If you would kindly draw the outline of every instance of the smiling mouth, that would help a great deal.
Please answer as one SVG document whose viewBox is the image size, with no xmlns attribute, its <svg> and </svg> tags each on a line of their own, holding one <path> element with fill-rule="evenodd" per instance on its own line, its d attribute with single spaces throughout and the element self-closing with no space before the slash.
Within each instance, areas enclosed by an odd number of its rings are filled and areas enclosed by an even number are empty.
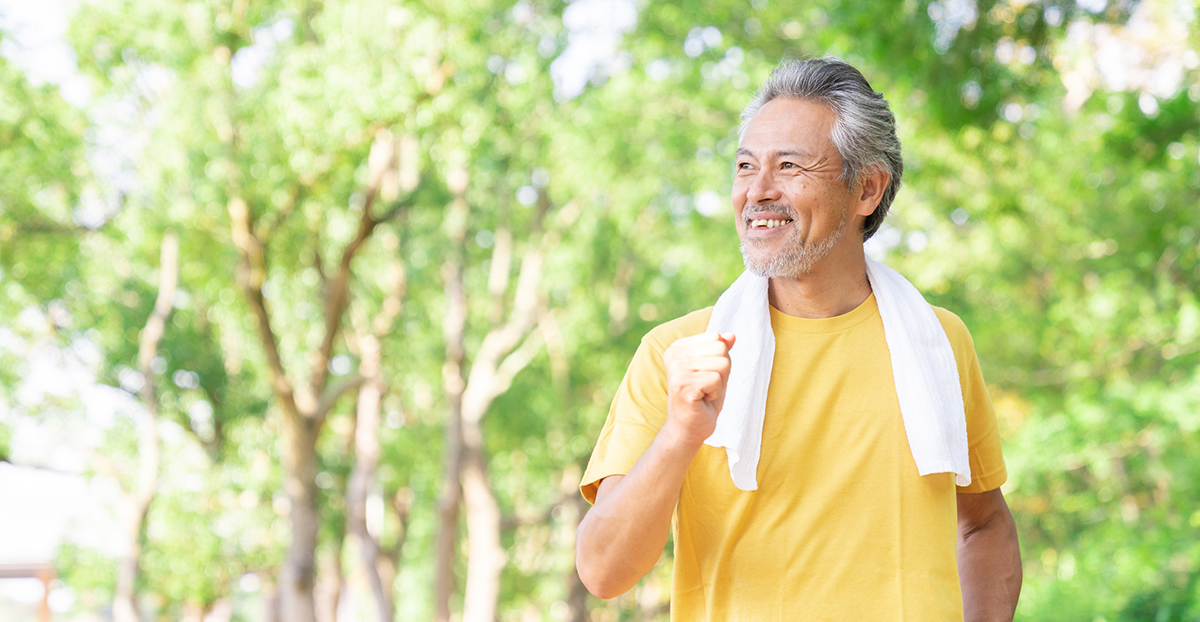
<svg viewBox="0 0 1200 622">
<path fill-rule="evenodd" d="M 790 219 L 753 219 L 749 221 L 751 229 L 766 229 L 779 227 L 794 222 Z"/>
</svg>

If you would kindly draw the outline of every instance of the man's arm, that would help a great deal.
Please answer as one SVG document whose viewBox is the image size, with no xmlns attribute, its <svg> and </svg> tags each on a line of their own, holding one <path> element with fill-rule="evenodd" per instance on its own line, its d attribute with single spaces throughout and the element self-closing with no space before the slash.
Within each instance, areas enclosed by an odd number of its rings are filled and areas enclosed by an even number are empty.
<svg viewBox="0 0 1200 622">
<path fill-rule="evenodd" d="M 964 604 L 965 622 L 1006 622 L 1012 620 L 1018 600 L 1022 579 L 1021 559 L 1015 522 L 1000 490 L 996 489 L 981 493 L 957 493 L 958 521 L 958 565 Z"/>
<path fill-rule="evenodd" d="M 667 542 L 671 521 L 687 468 L 698 449 L 678 445 L 660 433 L 645 454 L 625 476 L 615 475 L 603 479 L 596 494 L 596 503 L 580 523 L 577 534 L 576 564 L 580 579 L 593 595 L 603 599 L 615 598 L 629 589 L 656 564 Z"/>
<path fill-rule="evenodd" d="M 601 480 L 594 505 L 578 526 L 576 546 L 576 565 L 581 581 L 597 597 L 608 599 L 624 593 L 654 567 L 667 541 L 671 521 L 688 467 L 705 439 L 712 433 L 723 402 L 730 364 L 728 353 L 734 337 L 706 333 L 678 340 L 663 355 L 667 376 L 667 420 L 647 450 L 625 476 L 613 475 Z"/>
</svg>

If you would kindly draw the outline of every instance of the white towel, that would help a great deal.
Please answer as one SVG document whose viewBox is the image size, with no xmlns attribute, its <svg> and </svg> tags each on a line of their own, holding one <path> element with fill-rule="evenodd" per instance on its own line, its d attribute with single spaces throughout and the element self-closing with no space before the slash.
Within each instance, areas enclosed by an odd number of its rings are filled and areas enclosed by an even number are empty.
<svg viewBox="0 0 1200 622">
<path fill-rule="evenodd" d="M 919 475 L 946 472 L 955 472 L 958 487 L 971 484 L 964 405 L 956 362 L 950 343 L 932 308 L 908 280 L 890 268 L 867 257 L 866 266 L 868 279 L 876 298 L 891 359 L 901 415 Z M 743 491 L 757 490 L 757 468 L 761 449 L 763 421 L 775 347 L 767 293 L 768 279 L 746 271 L 718 298 L 707 328 L 709 332 L 735 333 L 737 340 L 730 353 L 732 364 L 724 402 L 714 433 L 704 443 L 714 447 L 725 447 L 734 484 Z"/>
</svg>

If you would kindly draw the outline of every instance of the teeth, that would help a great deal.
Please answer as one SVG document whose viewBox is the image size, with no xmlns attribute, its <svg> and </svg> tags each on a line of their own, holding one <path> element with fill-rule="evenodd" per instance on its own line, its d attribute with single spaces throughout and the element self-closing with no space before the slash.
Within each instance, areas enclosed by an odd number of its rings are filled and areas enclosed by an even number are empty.
<svg viewBox="0 0 1200 622">
<path fill-rule="evenodd" d="M 792 221 L 789 220 L 759 219 L 755 219 L 750 222 L 752 227 L 762 227 L 773 228 L 784 225 Z"/>
</svg>

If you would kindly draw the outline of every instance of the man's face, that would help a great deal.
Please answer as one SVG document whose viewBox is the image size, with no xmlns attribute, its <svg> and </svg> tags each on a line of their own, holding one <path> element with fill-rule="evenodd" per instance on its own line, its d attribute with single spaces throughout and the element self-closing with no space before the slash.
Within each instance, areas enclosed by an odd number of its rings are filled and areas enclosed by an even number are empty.
<svg viewBox="0 0 1200 622">
<path fill-rule="evenodd" d="M 762 276 L 796 278 L 809 273 L 818 262 L 844 241 L 861 243 L 861 236 L 845 235 L 854 226 L 861 230 L 862 217 L 855 216 L 855 195 L 840 178 L 843 161 L 831 138 L 830 132 L 835 120 L 834 112 L 823 103 L 804 100 L 778 98 L 769 102 L 751 119 L 738 149 L 732 193 L 737 228 L 746 268 Z"/>
</svg>

